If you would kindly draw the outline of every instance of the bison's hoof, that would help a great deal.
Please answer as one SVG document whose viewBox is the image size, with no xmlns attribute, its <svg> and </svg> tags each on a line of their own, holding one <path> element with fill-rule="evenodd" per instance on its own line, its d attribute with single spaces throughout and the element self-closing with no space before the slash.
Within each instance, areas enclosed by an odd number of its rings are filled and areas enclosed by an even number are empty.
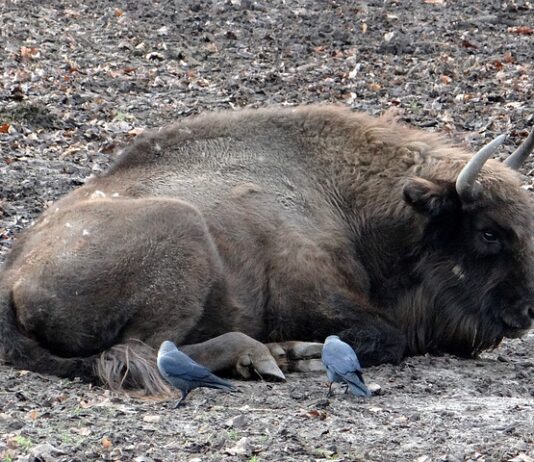
<svg viewBox="0 0 534 462">
<path fill-rule="evenodd" d="M 307 359 L 303 360 L 290 361 L 288 364 L 288 371 L 293 372 L 324 372 L 325 370 L 323 363 L 320 359 Z"/>
<path fill-rule="evenodd" d="M 258 379 L 274 381 L 285 381 L 285 377 L 273 358 L 260 358 L 256 359 L 247 354 L 240 357 L 236 366 L 236 371 L 238 375 L 244 379 L 258 378 Z"/>
<path fill-rule="evenodd" d="M 295 360 L 320 358 L 322 353 L 323 343 L 301 342 L 295 342 L 291 349 L 288 350 L 288 354 L 289 358 Z"/>
</svg>

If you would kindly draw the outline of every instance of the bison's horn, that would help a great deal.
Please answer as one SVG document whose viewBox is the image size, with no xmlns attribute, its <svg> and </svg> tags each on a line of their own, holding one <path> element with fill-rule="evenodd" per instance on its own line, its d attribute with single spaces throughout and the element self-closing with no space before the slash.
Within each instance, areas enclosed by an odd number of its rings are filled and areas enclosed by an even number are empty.
<svg viewBox="0 0 534 462">
<path fill-rule="evenodd" d="M 462 170 L 459 175 L 456 182 L 456 190 L 461 199 L 470 200 L 474 198 L 477 192 L 475 182 L 477 177 L 486 161 L 491 157 L 498 148 L 506 139 L 506 135 L 503 134 L 499 136 L 479 150 L 471 159 Z"/>
<path fill-rule="evenodd" d="M 513 169 L 518 170 L 526 159 L 532 152 L 534 149 L 534 128 L 533 128 L 525 141 L 504 161 L 504 164 Z"/>
</svg>

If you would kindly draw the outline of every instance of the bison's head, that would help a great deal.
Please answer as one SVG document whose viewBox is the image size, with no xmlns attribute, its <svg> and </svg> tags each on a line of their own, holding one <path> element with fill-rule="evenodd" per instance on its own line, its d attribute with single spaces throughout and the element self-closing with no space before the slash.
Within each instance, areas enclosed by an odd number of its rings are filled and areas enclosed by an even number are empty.
<svg viewBox="0 0 534 462">
<path fill-rule="evenodd" d="M 414 270 L 411 274 L 412 285 L 401 303 L 403 311 L 410 320 L 406 326 L 412 352 L 444 351 L 469 357 L 498 344 L 503 337 L 519 337 L 530 328 L 534 315 L 534 254 L 531 197 L 522 187 L 516 171 L 534 147 L 534 129 L 523 145 L 503 163 L 488 159 L 505 138 L 500 137 L 473 156 L 456 178 L 453 171 L 460 171 L 453 158 L 443 162 L 423 177 L 412 177 L 406 181 L 403 192 L 405 200 L 422 220 L 424 229 L 419 243 L 410 255 Z M 450 172 L 443 171 L 448 164 Z"/>
</svg>

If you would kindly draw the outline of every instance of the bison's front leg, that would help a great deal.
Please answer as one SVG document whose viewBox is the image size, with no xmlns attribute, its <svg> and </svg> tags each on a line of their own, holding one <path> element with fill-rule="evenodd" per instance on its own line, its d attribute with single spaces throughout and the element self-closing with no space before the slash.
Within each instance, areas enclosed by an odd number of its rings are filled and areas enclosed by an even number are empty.
<svg viewBox="0 0 534 462">
<path fill-rule="evenodd" d="M 360 360 L 361 364 L 365 367 L 386 363 L 398 364 L 406 355 L 407 340 L 404 333 L 384 319 L 367 313 L 362 313 L 359 317 L 359 321 L 349 328 L 337 333 L 341 339 L 350 344 L 356 352 Z"/>
<path fill-rule="evenodd" d="M 324 370 L 324 366 L 322 365 L 321 356 L 323 344 L 315 342 L 287 341 L 267 344 L 268 348 L 282 370 L 289 372 L 315 372 Z"/>
<path fill-rule="evenodd" d="M 204 342 L 192 345 L 181 346 L 180 349 L 201 364 L 213 371 L 233 370 L 244 379 L 255 378 L 284 381 L 285 377 L 267 346 L 260 342 L 240 332 L 229 332 Z"/>
</svg>

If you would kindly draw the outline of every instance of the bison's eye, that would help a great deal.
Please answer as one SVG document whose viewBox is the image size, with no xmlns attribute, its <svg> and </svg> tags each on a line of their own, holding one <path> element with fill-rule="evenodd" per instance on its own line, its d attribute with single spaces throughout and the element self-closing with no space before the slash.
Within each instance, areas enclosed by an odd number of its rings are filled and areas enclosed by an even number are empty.
<svg viewBox="0 0 534 462">
<path fill-rule="evenodd" d="M 496 232 L 489 229 L 485 229 L 481 231 L 481 235 L 483 240 L 484 241 L 491 244 L 499 242 L 499 238 L 497 233 Z"/>
</svg>

